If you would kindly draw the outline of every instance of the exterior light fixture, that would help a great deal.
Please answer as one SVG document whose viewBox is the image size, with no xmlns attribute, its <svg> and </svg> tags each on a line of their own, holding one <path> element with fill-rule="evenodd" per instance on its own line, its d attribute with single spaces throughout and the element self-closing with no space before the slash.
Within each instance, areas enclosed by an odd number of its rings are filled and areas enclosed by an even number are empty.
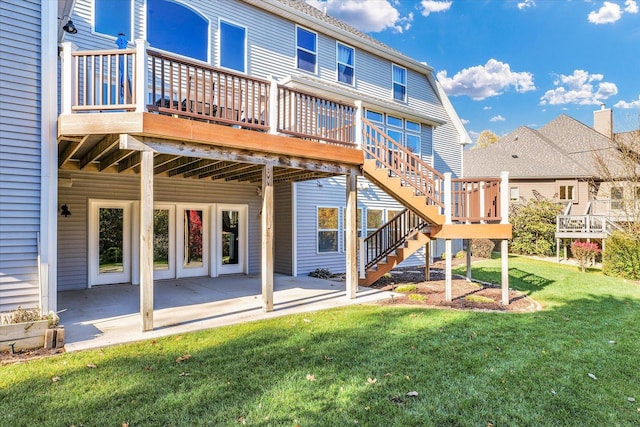
<svg viewBox="0 0 640 427">
<path fill-rule="evenodd" d="M 71 215 L 71 213 L 67 204 L 63 204 L 60 209 L 60 213 L 62 217 L 63 215 L 65 218 Z"/>
<path fill-rule="evenodd" d="M 68 33 L 72 34 L 76 34 L 78 31 L 70 18 L 64 26 L 63 25 L 63 30 Z"/>
</svg>

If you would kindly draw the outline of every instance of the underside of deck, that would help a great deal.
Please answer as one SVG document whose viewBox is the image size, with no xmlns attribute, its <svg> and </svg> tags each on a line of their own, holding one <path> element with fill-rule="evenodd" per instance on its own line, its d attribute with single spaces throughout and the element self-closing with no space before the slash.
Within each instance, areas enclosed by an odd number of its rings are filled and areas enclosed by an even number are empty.
<svg viewBox="0 0 640 427">
<path fill-rule="evenodd" d="M 141 160 L 141 151 L 150 150 L 154 152 L 154 175 L 162 176 L 246 182 L 260 182 L 264 165 L 272 165 L 274 169 L 274 182 L 294 182 L 355 173 L 359 175 L 363 157 L 362 151 L 354 148 L 235 127 L 144 112 L 111 112 L 100 114 L 82 114 L 60 115 L 58 128 L 59 152 L 59 168 L 66 170 L 81 170 L 117 173 L 138 173 Z"/>
</svg>

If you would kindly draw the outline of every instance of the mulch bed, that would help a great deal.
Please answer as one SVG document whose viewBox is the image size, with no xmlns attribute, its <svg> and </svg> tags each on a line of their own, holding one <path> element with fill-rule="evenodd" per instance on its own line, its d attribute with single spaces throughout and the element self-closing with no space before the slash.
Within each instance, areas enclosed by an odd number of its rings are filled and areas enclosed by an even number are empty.
<svg viewBox="0 0 640 427">
<path fill-rule="evenodd" d="M 500 286 L 484 283 L 467 281 L 464 277 L 453 275 L 452 280 L 452 301 L 445 301 L 445 285 L 444 262 L 440 261 L 432 265 L 429 282 L 425 280 L 424 268 L 416 267 L 403 267 L 392 270 L 391 274 L 378 280 L 371 287 L 378 289 L 390 291 L 396 291 L 392 298 L 378 303 L 382 305 L 405 305 L 468 310 L 478 310 L 508 312 L 532 312 L 542 309 L 540 304 L 520 291 L 509 289 L 509 304 L 505 306 L 501 302 L 502 294 Z M 415 289 L 400 293 L 395 290 L 399 287 L 405 285 L 414 285 Z M 464 263 L 464 261 L 452 260 L 453 265 Z"/>
</svg>

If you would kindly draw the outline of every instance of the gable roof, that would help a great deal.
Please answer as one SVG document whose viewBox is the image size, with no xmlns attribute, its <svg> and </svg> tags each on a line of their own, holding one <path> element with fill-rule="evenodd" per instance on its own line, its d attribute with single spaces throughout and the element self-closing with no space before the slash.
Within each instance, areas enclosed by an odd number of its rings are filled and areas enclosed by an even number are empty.
<svg viewBox="0 0 640 427">
<path fill-rule="evenodd" d="M 610 139 L 588 126 L 569 116 L 562 114 L 546 124 L 538 130 L 523 126 L 499 139 L 498 141 L 486 148 L 466 151 L 464 155 L 464 177 L 496 176 L 502 171 L 508 171 L 511 179 L 538 179 L 597 178 L 601 175 L 596 156 L 605 158 L 611 167 L 615 168 L 615 148 Z"/>
</svg>

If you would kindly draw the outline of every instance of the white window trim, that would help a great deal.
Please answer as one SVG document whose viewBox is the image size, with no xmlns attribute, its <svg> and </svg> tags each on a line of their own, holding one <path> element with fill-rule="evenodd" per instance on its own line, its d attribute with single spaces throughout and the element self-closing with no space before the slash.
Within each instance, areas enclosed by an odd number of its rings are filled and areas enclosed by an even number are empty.
<svg viewBox="0 0 640 427">
<path fill-rule="evenodd" d="M 338 83 L 353 87 L 355 87 L 356 77 L 356 49 L 353 47 L 342 42 L 336 41 L 336 80 Z M 353 51 L 353 65 L 346 64 L 339 61 L 339 51 L 338 47 L 341 45 Z M 353 76 L 352 83 L 342 82 L 344 81 L 339 80 L 339 65 L 342 64 L 353 69 Z"/>
<path fill-rule="evenodd" d="M 307 73 L 315 75 L 319 74 L 318 73 L 318 64 L 319 60 L 318 56 L 318 33 L 300 25 L 295 25 L 295 48 L 294 69 Z M 303 69 L 298 67 L 298 51 L 301 50 L 313 54 L 315 57 L 314 71 L 312 72 Z M 298 43 L 298 29 L 301 29 L 315 35 L 315 44 L 313 52 L 299 46 Z"/>
<path fill-rule="evenodd" d="M 510 187 L 509 189 L 509 193 L 510 201 L 518 201 L 520 198 L 520 194 L 519 187 Z M 516 197 L 514 199 L 513 195 L 514 191 L 516 193 Z"/>
<path fill-rule="evenodd" d="M 331 206 L 317 205 L 316 208 L 315 228 L 316 228 L 315 238 L 316 242 L 316 254 L 320 255 L 329 254 L 333 254 L 340 253 L 340 232 L 341 228 L 340 217 L 340 212 L 341 208 L 338 206 Z M 336 209 L 337 219 L 337 228 L 333 229 L 325 228 L 320 229 L 318 221 L 319 218 L 318 213 L 319 209 Z M 319 251 L 319 245 L 320 241 L 319 238 L 319 233 L 322 231 L 336 231 L 336 251 Z"/>
<path fill-rule="evenodd" d="M 408 98 L 408 73 L 407 68 L 398 65 L 394 63 L 392 65 L 391 82 L 392 80 L 391 94 L 392 99 L 397 102 L 406 103 Z M 404 84 L 400 84 L 405 87 L 404 95 L 404 99 L 402 100 L 396 99 L 394 95 L 394 88 L 393 86 L 397 83 L 394 79 L 393 72 L 394 68 L 404 69 L 405 77 L 406 82 Z"/>
<path fill-rule="evenodd" d="M 244 74 L 248 74 L 248 27 L 232 20 L 227 19 L 220 17 L 218 19 L 217 36 L 216 34 L 217 42 L 217 63 L 220 68 L 236 73 Z M 231 25 L 244 29 L 244 51 L 243 66 L 244 70 L 241 71 L 226 67 L 221 64 L 222 46 L 221 26 L 222 22 L 223 23 Z"/>
<path fill-rule="evenodd" d="M 340 252 L 345 254 L 346 250 L 346 206 L 341 208 L 342 215 L 342 219 L 341 223 L 342 229 L 340 234 L 342 241 L 340 247 Z M 360 228 L 356 230 L 359 234 L 359 238 L 363 236 L 363 230 L 364 208 L 358 206 L 356 212 L 360 211 Z M 356 228 L 357 226 L 357 220 L 356 222 Z M 358 215 L 358 213 L 355 214 Z"/>
</svg>

